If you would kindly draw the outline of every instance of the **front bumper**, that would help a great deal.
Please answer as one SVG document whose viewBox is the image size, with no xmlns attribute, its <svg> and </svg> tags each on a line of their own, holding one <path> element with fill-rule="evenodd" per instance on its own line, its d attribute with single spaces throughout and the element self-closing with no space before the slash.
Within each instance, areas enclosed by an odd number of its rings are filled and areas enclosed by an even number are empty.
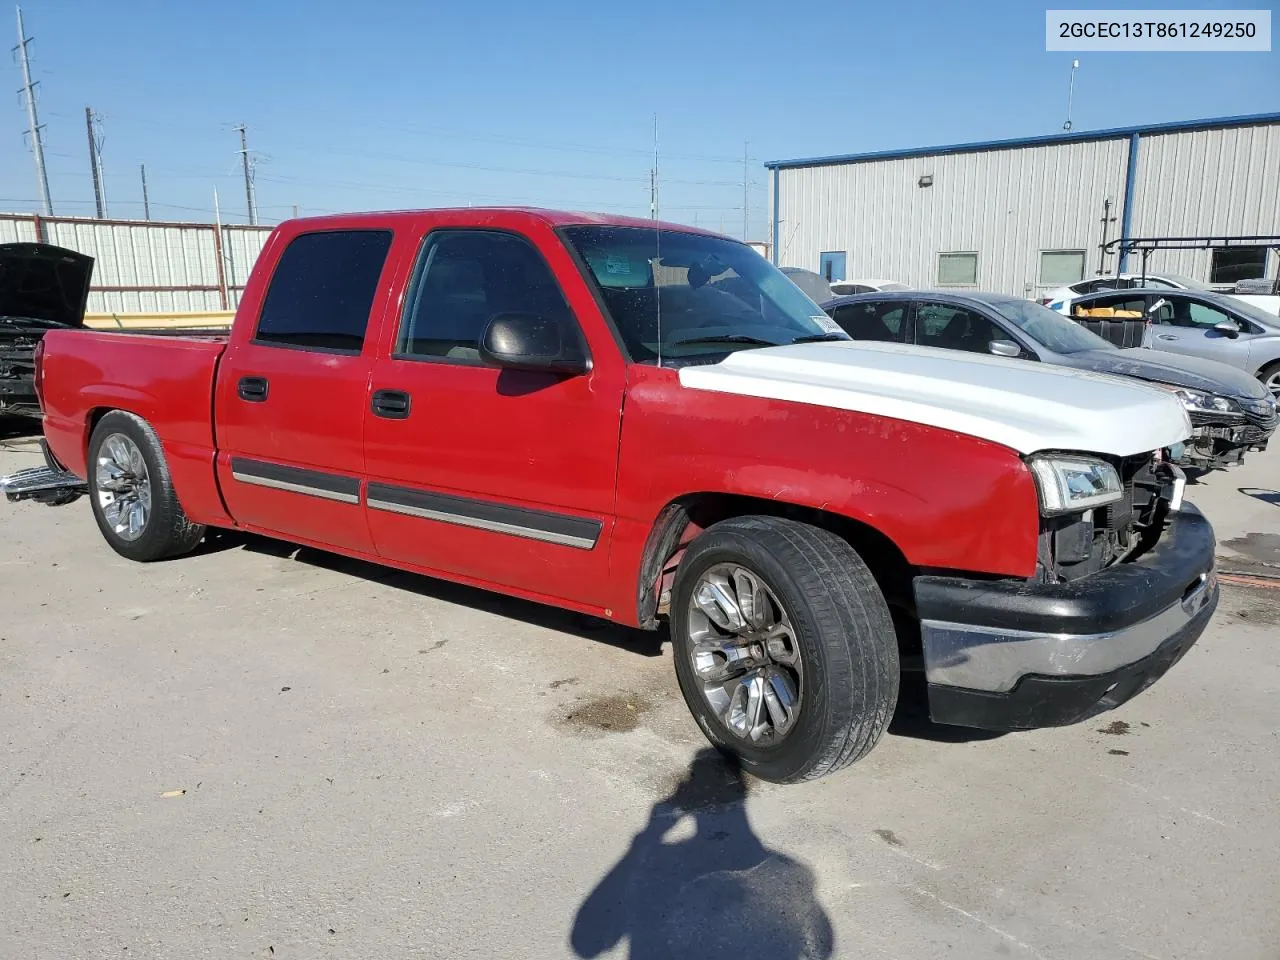
<svg viewBox="0 0 1280 960">
<path fill-rule="evenodd" d="M 1215 538 L 1209 522 L 1191 505 L 1182 506 L 1155 547 L 1135 562 L 1121 563 L 1079 580 L 1057 584 L 928 576 L 915 579 L 931 717 L 939 723 L 999 730 L 1026 729 L 1075 723 L 1120 705 L 1159 679 L 1199 638 L 1217 605 L 1218 587 L 1214 568 Z"/>
<path fill-rule="evenodd" d="M 1274 415 L 1267 417 L 1248 415 L 1244 418 L 1226 419 L 1209 414 L 1194 412 L 1191 416 L 1193 431 L 1184 448 L 1184 455 L 1177 461 L 1179 465 L 1220 469 L 1239 464 L 1247 451 L 1265 451 L 1279 421 Z"/>
</svg>

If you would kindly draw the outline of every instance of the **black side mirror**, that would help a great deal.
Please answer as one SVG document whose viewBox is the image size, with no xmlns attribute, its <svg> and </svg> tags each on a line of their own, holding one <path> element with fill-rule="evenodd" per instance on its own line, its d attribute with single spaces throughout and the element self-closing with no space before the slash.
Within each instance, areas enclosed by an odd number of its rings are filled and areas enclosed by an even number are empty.
<svg viewBox="0 0 1280 960">
<path fill-rule="evenodd" d="M 1240 332 L 1240 327 L 1235 323 L 1231 321 L 1223 321 L 1214 325 L 1213 329 L 1218 332 L 1223 334 L 1229 338 L 1233 339 L 1237 338 Z"/>
<path fill-rule="evenodd" d="M 490 321 L 481 340 L 479 352 L 484 362 L 503 368 L 547 372 L 568 375 L 585 374 L 590 368 L 578 331 L 539 315 L 513 312 L 496 315 Z"/>
</svg>

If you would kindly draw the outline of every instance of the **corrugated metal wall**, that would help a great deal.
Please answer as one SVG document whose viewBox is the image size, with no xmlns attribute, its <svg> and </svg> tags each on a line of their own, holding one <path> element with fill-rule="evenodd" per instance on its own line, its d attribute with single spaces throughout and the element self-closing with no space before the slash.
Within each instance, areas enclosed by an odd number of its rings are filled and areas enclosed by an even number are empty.
<svg viewBox="0 0 1280 960">
<path fill-rule="evenodd" d="M 0 242 L 41 240 L 95 257 L 95 266 L 87 312 L 167 312 L 234 310 L 248 275 L 272 228 L 222 225 L 220 241 L 215 225 L 34 217 L 30 215 L 0 214 Z M 218 249 L 222 254 L 222 271 L 218 268 Z"/>
<path fill-rule="evenodd" d="M 1131 236 L 1263 235 L 1280 233 L 1280 124 L 1146 135 L 1140 139 Z M 1148 259 L 1148 269 L 1170 271 L 1209 282 L 1212 250 L 1156 251 Z M 1142 260 L 1135 255 L 1130 258 L 1129 269 L 1138 271 Z M 1271 276 L 1276 269 L 1273 258 Z"/>
<path fill-rule="evenodd" d="M 821 251 L 847 252 L 847 278 L 886 278 L 921 287 L 937 286 L 939 252 L 977 252 L 978 258 L 977 288 L 1030 297 L 1039 287 L 1039 255 L 1042 250 L 1084 249 L 1087 274 L 1097 269 L 1103 200 L 1110 197 L 1117 218 L 1122 201 L 1128 145 L 1127 138 L 1100 141 L 779 170 L 779 264 L 818 269 Z M 923 175 L 932 175 L 933 186 L 917 185 Z M 1111 235 L 1119 233 L 1118 220 Z"/>
<path fill-rule="evenodd" d="M 780 170 L 780 263 L 816 270 L 822 251 L 847 251 L 847 278 L 889 278 L 918 287 L 937 287 L 939 252 L 978 252 L 978 289 L 1030 296 L 1043 284 L 1039 283 L 1039 253 L 1044 250 L 1084 250 L 1087 274 L 1097 268 L 1102 231 L 1102 201 L 1110 197 L 1117 217 L 1123 200 L 1128 139 L 961 153 Z M 917 186 L 922 174 L 934 177 L 932 187 Z M 1120 232 L 1118 219 L 1111 236 Z"/>
<path fill-rule="evenodd" d="M 818 270 L 822 251 L 847 252 L 847 278 L 891 278 L 919 287 L 936 287 L 939 252 L 978 252 L 978 288 L 1028 297 L 1057 284 L 1040 283 L 1039 253 L 1053 249 L 1085 250 L 1085 276 L 1098 271 L 1103 199 L 1110 197 L 1115 222 L 1108 227 L 1108 239 L 1119 237 L 1130 139 L 1123 133 L 1109 139 L 778 169 L 778 264 Z M 1256 124 L 1187 132 L 1151 133 L 1140 136 L 1130 236 L 1254 235 L 1280 233 L 1280 124 Z M 1163 269 L 1209 281 L 1211 250 L 1156 252 L 1148 261 L 1149 270 Z M 933 175 L 933 187 L 920 188 L 916 183 L 925 173 Z M 1133 255 L 1128 269 L 1140 270 L 1140 257 Z M 1115 257 L 1110 257 L 1105 270 L 1115 270 Z M 1269 274 L 1278 268 L 1273 254 Z"/>
</svg>

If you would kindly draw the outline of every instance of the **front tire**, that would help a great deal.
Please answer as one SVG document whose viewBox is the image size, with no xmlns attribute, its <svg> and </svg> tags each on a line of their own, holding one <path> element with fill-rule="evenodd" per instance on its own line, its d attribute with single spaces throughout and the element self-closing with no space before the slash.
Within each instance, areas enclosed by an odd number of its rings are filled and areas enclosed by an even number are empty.
<svg viewBox="0 0 1280 960">
<path fill-rule="evenodd" d="M 1259 371 L 1256 378 L 1263 383 L 1277 403 L 1280 403 L 1280 362 L 1273 362 Z"/>
<path fill-rule="evenodd" d="M 762 779 L 782 783 L 814 779 L 853 763 L 873 748 L 888 726 L 898 695 L 900 672 L 896 636 L 887 604 L 866 564 L 845 540 L 818 527 L 778 517 L 748 516 L 726 520 L 709 527 L 690 546 L 678 569 L 670 609 L 677 678 L 688 707 L 712 744 L 737 758 L 745 770 Z"/>
<path fill-rule="evenodd" d="M 90 496 L 95 520 L 106 541 L 119 554 L 134 561 L 147 562 L 187 553 L 200 543 L 206 527 L 189 522 L 177 499 L 159 438 L 146 420 L 126 411 L 110 411 L 98 422 L 90 438 L 88 465 Z"/>
</svg>

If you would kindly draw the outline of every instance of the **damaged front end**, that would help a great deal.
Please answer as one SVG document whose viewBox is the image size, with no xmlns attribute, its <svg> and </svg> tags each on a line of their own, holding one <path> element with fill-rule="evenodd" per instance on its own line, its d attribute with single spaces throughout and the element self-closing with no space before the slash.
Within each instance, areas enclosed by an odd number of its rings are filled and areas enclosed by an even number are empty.
<svg viewBox="0 0 1280 960">
<path fill-rule="evenodd" d="M 1053 455 L 1028 459 L 1042 496 L 1037 573 L 1033 578 L 988 580 L 953 576 L 919 576 L 914 583 L 931 717 L 939 723 L 999 730 L 1023 729 L 1076 723 L 1116 707 L 1146 689 L 1177 663 L 1203 632 L 1218 602 L 1214 531 L 1196 507 L 1182 502 L 1185 479 L 1177 465 L 1158 452 L 1128 457 Z"/>
<path fill-rule="evenodd" d="M 1121 494 L 1110 502 L 1079 511 L 1043 515 L 1038 544 L 1036 581 L 1048 583 L 1068 582 L 1096 573 L 1118 562 L 1135 557 L 1150 549 L 1158 540 L 1170 514 L 1180 509 L 1185 478 L 1184 471 L 1162 451 L 1122 458 L 1103 458 L 1115 468 Z"/>
<path fill-rule="evenodd" d="M 1274 400 L 1223 396 L 1184 388 L 1164 387 L 1177 395 L 1187 411 L 1193 428 L 1191 436 L 1173 452 L 1173 459 L 1179 466 L 1205 470 L 1224 469 L 1242 464 L 1246 452 L 1265 450 L 1280 420 Z"/>
</svg>

